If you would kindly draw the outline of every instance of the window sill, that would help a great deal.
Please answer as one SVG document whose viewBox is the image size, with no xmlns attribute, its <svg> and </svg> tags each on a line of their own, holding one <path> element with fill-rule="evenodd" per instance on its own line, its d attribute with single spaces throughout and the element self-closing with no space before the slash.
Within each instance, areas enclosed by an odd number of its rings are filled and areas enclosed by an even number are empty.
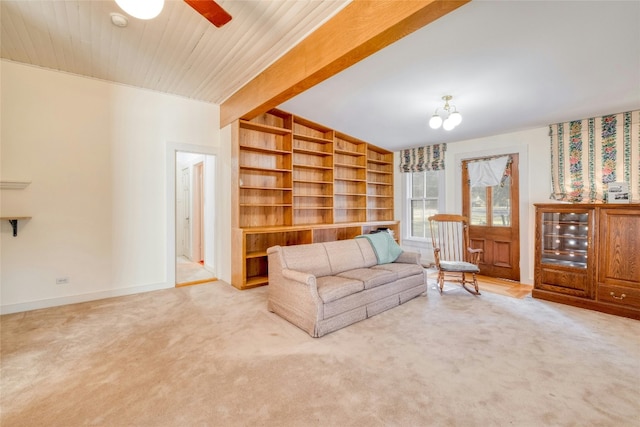
<svg viewBox="0 0 640 427">
<path fill-rule="evenodd" d="M 406 237 L 402 239 L 402 242 L 421 243 L 420 244 L 424 243 L 425 244 L 429 244 L 431 243 L 431 239 L 423 238 L 410 237 Z"/>
</svg>

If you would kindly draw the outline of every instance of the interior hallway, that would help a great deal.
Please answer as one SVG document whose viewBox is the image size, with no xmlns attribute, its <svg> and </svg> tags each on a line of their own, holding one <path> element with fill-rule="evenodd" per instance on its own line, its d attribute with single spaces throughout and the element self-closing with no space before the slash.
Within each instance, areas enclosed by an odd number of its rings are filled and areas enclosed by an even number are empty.
<svg viewBox="0 0 640 427">
<path fill-rule="evenodd" d="M 214 274 L 204 268 L 204 266 L 199 263 L 191 261 L 184 256 L 178 256 L 176 260 L 176 286 L 184 286 L 208 282 L 217 280 Z"/>
</svg>

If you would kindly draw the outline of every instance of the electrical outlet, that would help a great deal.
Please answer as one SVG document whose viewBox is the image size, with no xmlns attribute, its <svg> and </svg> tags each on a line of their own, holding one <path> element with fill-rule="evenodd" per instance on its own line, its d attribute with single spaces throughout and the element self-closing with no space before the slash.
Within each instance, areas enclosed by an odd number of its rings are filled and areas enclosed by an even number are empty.
<svg viewBox="0 0 640 427">
<path fill-rule="evenodd" d="M 56 284 L 68 284 L 69 282 L 69 278 L 67 277 L 62 277 L 60 278 L 56 278 Z"/>
</svg>

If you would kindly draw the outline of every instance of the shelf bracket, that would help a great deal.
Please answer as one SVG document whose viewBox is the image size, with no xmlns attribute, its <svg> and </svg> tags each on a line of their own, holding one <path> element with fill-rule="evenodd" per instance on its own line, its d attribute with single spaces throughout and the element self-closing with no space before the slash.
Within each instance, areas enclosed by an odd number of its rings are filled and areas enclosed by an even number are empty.
<svg viewBox="0 0 640 427">
<path fill-rule="evenodd" d="M 18 221 L 21 220 L 27 220 L 31 219 L 31 217 L 25 216 L 3 216 L 5 217 L 0 217 L 0 220 L 8 220 L 12 227 L 13 231 L 13 237 L 17 236 L 18 228 Z"/>
<path fill-rule="evenodd" d="M 18 226 L 18 220 L 16 219 L 9 219 L 9 221 L 13 229 L 13 235 L 14 237 L 17 236 Z"/>
</svg>

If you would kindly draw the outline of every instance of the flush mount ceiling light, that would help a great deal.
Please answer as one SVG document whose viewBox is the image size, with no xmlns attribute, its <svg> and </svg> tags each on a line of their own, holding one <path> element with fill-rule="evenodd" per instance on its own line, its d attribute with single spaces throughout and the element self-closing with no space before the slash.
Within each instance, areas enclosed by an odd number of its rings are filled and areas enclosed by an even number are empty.
<svg viewBox="0 0 640 427">
<path fill-rule="evenodd" d="M 111 13 L 110 15 L 112 24 L 118 27 L 123 28 L 127 26 L 128 22 L 127 18 L 123 15 L 118 13 Z"/>
<path fill-rule="evenodd" d="M 462 116 L 457 110 L 455 106 L 450 106 L 448 101 L 452 100 L 452 96 L 446 95 L 441 98 L 446 102 L 443 108 L 444 112 L 444 120 L 442 115 L 438 115 L 438 109 L 435 110 L 434 114 L 429 121 L 429 126 L 433 129 L 437 129 L 441 127 L 448 131 L 453 129 L 460 124 L 462 120 Z M 453 108 L 453 111 L 450 110 Z"/>
<path fill-rule="evenodd" d="M 119 7 L 128 14 L 136 18 L 145 20 L 152 19 L 159 15 L 163 8 L 164 0 L 115 0 Z"/>
</svg>

